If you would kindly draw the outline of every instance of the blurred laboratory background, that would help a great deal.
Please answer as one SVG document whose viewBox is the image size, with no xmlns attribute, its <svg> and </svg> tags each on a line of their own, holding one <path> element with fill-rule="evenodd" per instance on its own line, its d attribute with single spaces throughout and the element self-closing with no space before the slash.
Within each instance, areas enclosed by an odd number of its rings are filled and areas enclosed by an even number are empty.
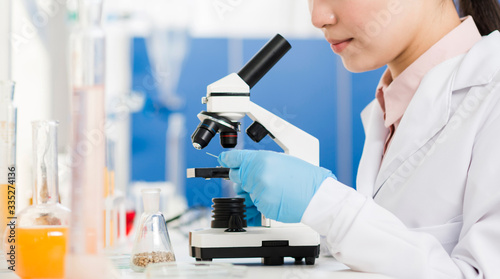
<svg viewBox="0 0 500 279">
<path fill-rule="evenodd" d="M 207 85 L 239 69 L 276 33 L 283 35 L 293 47 L 274 68 L 251 90 L 252 101 L 316 137 L 320 140 L 320 161 L 322 166 L 333 171 L 341 181 L 354 187 L 357 167 L 362 151 L 364 137 L 359 115 L 363 107 L 374 98 L 375 88 L 383 69 L 360 74 L 349 73 L 343 68 L 341 60 L 332 52 L 321 31 L 312 27 L 306 0 L 140 0 L 105 0 L 102 19 L 106 40 L 106 104 L 107 166 L 114 174 L 114 195 L 130 215 L 140 208 L 135 201 L 140 200 L 140 188 L 146 186 L 161 187 L 165 216 L 174 216 L 189 207 L 211 205 L 211 198 L 232 195 L 231 184 L 221 180 L 186 179 L 186 168 L 218 166 L 217 159 L 205 153 L 218 155 L 223 149 L 216 141 L 201 151 L 193 148 L 190 137 L 200 122 L 196 115 L 205 108 L 200 99 L 206 94 Z M 0 54 L 11 48 L 12 58 L 0 56 L 0 79 L 16 80 L 17 130 L 17 211 L 29 205 L 32 194 L 31 163 L 32 165 L 31 122 L 40 119 L 55 119 L 59 121 L 58 149 L 59 153 L 59 186 L 62 204 L 68 204 L 70 176 L 69 146 L 71 114 L 70 103 L 68 42 L 77 17 L 77 0 L 1 0 L 0 8 Z M 258 143 L 252 142 L 245 134 L 239 137 L 238 148 L 282 151 L 269 137 Z M 5 28 L 11 20 L 11 43 Z M 247 117 L 242 124 L 242 130 L 252 123 Z M 4 7 L 11 4 L 13 13 Z"/>
</svg>

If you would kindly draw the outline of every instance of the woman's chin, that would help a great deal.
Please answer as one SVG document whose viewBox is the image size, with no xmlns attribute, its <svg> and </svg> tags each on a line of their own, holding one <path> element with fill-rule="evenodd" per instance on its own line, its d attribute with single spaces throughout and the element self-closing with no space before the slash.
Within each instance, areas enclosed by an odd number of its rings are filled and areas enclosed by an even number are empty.
<svg viewBox="0 0 500 279">
<path fill-rule="evenodd" d="M 356 58 L 358 59 L 352 59 L 352 57 L 343 57 L 341 56 L 342 61 L 345 68 L 349 71 L 353 73 L 360 73 L 374 70 L 379 68 L 383 66 L 385 66 L 385 64 L 374 63 L 370 63 L 365 59 Z"/>
</svg>

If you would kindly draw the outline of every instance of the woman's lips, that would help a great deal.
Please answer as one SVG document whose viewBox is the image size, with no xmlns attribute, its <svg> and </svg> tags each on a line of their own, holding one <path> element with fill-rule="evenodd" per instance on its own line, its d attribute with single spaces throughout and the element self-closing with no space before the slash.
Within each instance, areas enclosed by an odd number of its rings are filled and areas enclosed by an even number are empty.
<svg viewBox="0 0 500 279">
<path fill-rule="evenodd" d="M 331 42 L 331 47 L 334 52 L 338 54 L 344 50 L 349 44 L 352 40 L 352 38 L 338 42 Z"/>
</svg>

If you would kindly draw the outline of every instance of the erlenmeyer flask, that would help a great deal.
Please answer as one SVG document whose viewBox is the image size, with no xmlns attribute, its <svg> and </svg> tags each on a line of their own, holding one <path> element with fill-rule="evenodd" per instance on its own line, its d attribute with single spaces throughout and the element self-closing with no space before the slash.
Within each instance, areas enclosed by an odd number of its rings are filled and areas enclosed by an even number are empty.
<svg viewBox="0 0 500 279">
<path fill-rule="evenodd" d="M 159 211 L 160 189 L 158 188 L 146 188 L 141 191 L 143 200 L 144 212 L 141 216 L 140 221 L 136 230 L 136 235 L 131 257 L 130 267 L 135 271 L 143 272 L 149 264 L 175 261 L 174 253 L 172 249 L 168 232 L 163 214 Z"/>
</svg>

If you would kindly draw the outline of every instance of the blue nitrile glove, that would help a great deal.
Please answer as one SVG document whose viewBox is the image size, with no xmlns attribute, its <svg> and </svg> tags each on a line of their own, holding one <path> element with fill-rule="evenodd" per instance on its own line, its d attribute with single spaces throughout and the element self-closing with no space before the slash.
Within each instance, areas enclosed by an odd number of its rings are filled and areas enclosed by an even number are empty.
<svg viewBox="0 0 500 279">
<path fill-rule="evenodd" d="M 246 211 L 245 213 L 248 227 L 249 226 L 261 226 L 261 221 L 262 219 L 261 214 L 257 209 L 253 202 L 252 201 L 250 196 L 247 192 L 243 190 L 241 184 L 234 183 L 234 189 L 238 197 L 245 198 L 245 207 Z"/>
<path fill-rule="evenodd" d="M 229 175 L 230 179 L 237 184 L 241 184 L 244 191 L 248 192 L 257 209 L 268 218 L 282 222 L 293 223 L 301 222 L 300 221 L 310 201 L 317 190 L 324 180 L 329 177 L 336 178 L 329 170 L 319 167 L 313 165 L 295 157 L 281 153 L 266 151 L 238 150 L 231 150 L 233 151 L 224 152 L 219 155 L 219 163 L 224 167 L 231 168 Z"/>
</svg>

